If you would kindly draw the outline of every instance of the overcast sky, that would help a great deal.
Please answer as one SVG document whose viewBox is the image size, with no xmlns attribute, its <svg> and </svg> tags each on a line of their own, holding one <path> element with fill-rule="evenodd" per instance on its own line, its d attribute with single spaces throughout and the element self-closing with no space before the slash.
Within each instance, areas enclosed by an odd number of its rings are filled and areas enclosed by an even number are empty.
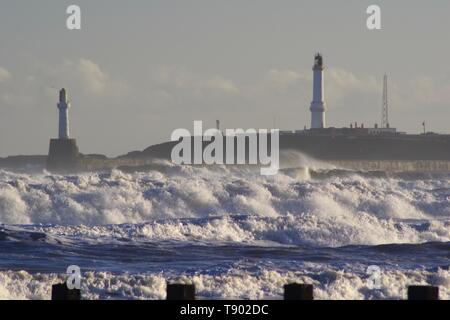
<svg viewBox="0 0 450 320">
<path fill-rule="evenodd" d="M 382 76 L 385 72 L 389 74 L 390 124 L 403 131 L 420 132 L 422 121 L 426 120 L 428 129 L 437 132 L 450 132 L 450 1 L 398 0 L 394 1 L 334 0 L 325 1 L 249 0 L 140 0 L 50 1 L 0 0 L 0 156 L 16 154 L 47 154 L 48 139 L 57 135 L 57 89 L 64 87 L 68 89 L 72 105 L 70 112 L 71 136 L 77 139 L 82 152 L 118 155 L 169 139 L 173 129 L 182 127 L 192 129 L 192 120 L 203 120 L 211 128 L 218 118 L 226 128 L 272 128 L 275 119 L 276 127 L 283 129 L 301 129 L 310 123 L 309 107 L 312 96 L 312 68 L 314 52 L 319 51 L 324 54 L 327 113 L 328 126 L 342 127 L 356 121 L 370 127 L 381 119 Z M 82 8 L 82 31 L 66 30 L 66 7 L 75 3 Z M 366 27 L 366 9 L 372 3 L 382 7 L 382 31 L 369 31 Z"/>
</svg>

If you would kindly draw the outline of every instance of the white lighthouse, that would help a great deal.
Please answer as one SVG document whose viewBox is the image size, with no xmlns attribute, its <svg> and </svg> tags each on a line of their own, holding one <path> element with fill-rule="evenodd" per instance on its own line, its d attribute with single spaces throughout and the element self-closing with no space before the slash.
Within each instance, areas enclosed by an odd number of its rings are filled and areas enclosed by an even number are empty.
<svg viewBox="0 0 450 320">
<path fill-rule="evenodd" d="M 72 172 L 83 168 L 83 164 L 76 141 L 76 139 L 71 139 L 69 135 L 69 120 L 68 113 L 70 106 L 70 104 L 66 90 L 64 88 L 59 91 L 59 102 L 56 104 L 59 111 L 59 121 L 58 138 L 50 140 L 49 152 L 47 158 L 47 169 L 54 172 Z"/>
<path fill-rule="evenodd" d="M 70 107 L 70 103 L 68 100 L 67 93 L 65 89 L 64 88 L 60 90 L 59 95 L 59 101 L 57 105 L 57 106 L 59 110 L 59 139 L 69 139 L 69 120 L 68 111 Z"/>
<path fill-rule="evenodd" d="M 324 69 L 322 56 L 319 52 L 315 57 L 314 61 L 313 72 L 313 100 L 310 107 L 311 115 L 311 129 L 323 128 L 326 126 L 325 117 L 326 106 L 324 100 L 324 82 L 323 71 Z"/>
</svg>

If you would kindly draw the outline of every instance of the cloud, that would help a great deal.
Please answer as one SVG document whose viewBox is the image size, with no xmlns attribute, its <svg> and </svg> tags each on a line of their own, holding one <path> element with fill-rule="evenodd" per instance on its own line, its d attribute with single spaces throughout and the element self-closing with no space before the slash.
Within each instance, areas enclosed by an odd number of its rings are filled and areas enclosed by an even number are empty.
<svg viewBox="0 0 450 320">
<path fill-rule="evenodd" d="M 405 81 L 389 80 L 389 98 L 390 104 L 394 110 L 399 110 L 404 113 L 406 109 L 413 114 L 420 115 L 422 117 L 433 117 L 433 113 L 437 114 L 441 114 L 450 107 L 450 79 L 444 77 L 438 78 L 431 78 L 430 76 L 420 75 Z M 443 117 L 437 117 L 440 122 Z"/>
<path fill-rule="evenodd" d="M 284 87 L 289 86 L 296 83 L 300 80 L 303 80 L 308 77 L 306 77 L 303 75 L 298 73 L 298 72 L 291 70 L 285 70 L 271 69 L 268 73 L 267 77 L 270 82 L 271 83 L 275 86 L 280 87 Z"/>
<path fill-rule="evenodd" d="M 437 81 L 427 76 L 421 76 L 411 80 L 409 84 L 410 89 L 412 89 L 407 91 L 413 99 L 420 103 L 435 104 L 445 104 L 450 105 L 450 83 L 443 80 L 441 81 Z"/>
<path fill-rule="evenodd" d="M 327 100 L 330 101 L 330 105 L 338 105 L 343 100 L 347 100 L 349 96 L 355 95 L 359 96 L 364 95 L 368 95 L 379 94 L 381 97 L 381 88 L 382 80 L 370 75 L 366 76 L 359 76 L 347 70 L 340 68 L 333 68 L 326 70 L 325 79 L 325 92 Z"/>
<path fill-rule="evenodd" d="M 10 72 L 4 68 L 0 67 L 0 82 L 3 82 L 9 80 L 12 76 Z"/>
<path fill-rule="evenodd" d="M 220 76 L 215 76 L 211 78 L 206 80 L 202 85 L 203 88 L 211 89 L 220 91 L 225 93 L 232 94 L 236 94 L 240 93 L 238 88 L 234 82 L 228 79 L 226 79 Z"/>
<path fill-rule="evenodd" d="M 267 101 L 272 99 L 276 100 L 285 99 L 296 99 L 298 104 L 302 99 L 306 99 L 306 92 L 310 93 L 309 87 L 306 91 L 307 86 L 311 81 L 312 78 L 310 74 L 300 72 L 288 69 L 284 69 L 282 70 L 273 68 L 265 72 L 263 76 L 243 88 L 242 92 L 245 97 L 253 101 L 262 100 Z"/>
<path fill-rule="evenodd" d="M 96 96 L 109 96 L 120 97 L 129 92 L 129 86 L 124 82 L 112 78 L 105 72 L 102 69 L 99 65 L 91 60 L 85 58 L 81 58 L 75 61 L 67 59 L 64 61 L 63 68 L 66 81 L 82 88 L 83 88 L 86 93 Z"/>
<path fill-rule="evenodd" d="M 160 66 L 153 72 L 152 76 L 153 84 L 160 87 L 164 87 L 168 91 L 173 92 L 177 90 L 184 90 L 189 92 L 197 97 L 204 97 L 213 94 L 217 94 L 234 95 L 239 94 L 240 90 L 234 81 L 226 78 L 220 75 L 204 75 L 190 71 L 183 67 L 171 66 Z"/>
<path fill-rule="evenodd" d="M 107 85 L 108 80 L 109 82 L 109 77 L 103 72 L 99 66 L 90 60 L 85 59 L 81 58 L 78 62 L 76 66 L 76 70 L 81 78 L 86 84 L 90 91 L 97 94 L 103 93 Z"/>
<path fill-rule="evenodd" d="M 112 76 L 97 63 L 87 58 L 71 59 L 65 59 L 59 62 L 48 63 L 34 57 L 26 58 L 21 61 L 23 68 L 27 72 L 16 72 L 13 78 L 7 69 L 0 67 L 0 83 L 3 82 L 0 88 L 0 101 L 5 109 L 35 109 L 54 104 L 57 98 L 58 90 L 63 87 L 67 88 L 70 96 L 74 103 L 81 102 L 76 106 L 102 108 L 106 106 L 118 109 L 125 106 L 124 101 L 130 101 L 132 87 L 123 79 Z"/>
</svg>

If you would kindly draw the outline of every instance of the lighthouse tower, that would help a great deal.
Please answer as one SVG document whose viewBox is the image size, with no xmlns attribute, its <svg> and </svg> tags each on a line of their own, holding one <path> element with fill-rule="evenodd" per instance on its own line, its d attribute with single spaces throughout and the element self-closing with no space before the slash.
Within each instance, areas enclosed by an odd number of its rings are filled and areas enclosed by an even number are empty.
<svg viewBox="0 0 450 320">
<path fill-rule="evenodd" d="M 313 72 L 313 100 L 310 107 L 311 115 L 311 129 L 323 128 L 326 126 L 325 117 L 326 106 L 324 100 L 324 83 L 323 72 L 324 68 L 323 63 L 323 57 L 319 52 L 315 57 L 314 61 Z"/>
<path fill-rule="evenodd" d="M 58 139 L 50 139 L 49 153 L 47 159 L 47 169 L 54 172 L 72 172 L 81 169 L 81 159 L 78 147 L 75 139 L 71 139 L 69 135 L 69 120 L 68 113 L 70 106 L 66 90 L 64 88 L 59 91 L 59 102 L 56 104 L 59 111 L 59 122 Z"/>
<path fill-rule="evenodd" d="M 69 139 L 69 120 L 68 111 L 70 107 L 70 103 L 68 100 L 66 89 L 65 90 L 64 88 L 60 90 L 59 95 L 59 101 L 57 105 L 57 107 L 59 110 L 59 136 L 58 134 L 59 139 Z"/>
</svg>

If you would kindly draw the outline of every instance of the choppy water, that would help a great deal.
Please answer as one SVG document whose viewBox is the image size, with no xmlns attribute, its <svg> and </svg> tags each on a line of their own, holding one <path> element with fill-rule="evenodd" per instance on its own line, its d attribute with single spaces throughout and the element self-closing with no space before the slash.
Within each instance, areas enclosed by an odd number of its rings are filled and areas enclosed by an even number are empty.
<svg viewBox="0 0 450 320">
<path fill-rule="evenodd" d="M 17 174 L 0 171 L 0 298 L 49 299 L 50 285 L 62 278 L 67 266 L 75 263 L 84 271 L 83 290 L 85 298 L 142 299 L 164 299 L 166 280 L 195 282 L 200 298 L 281 298 L 283 284 L 292 281 L 304 281 L 316 284 L 315 295 L 320 299 L 347 299 L 404 298 L 407 284 L 432 284 L 441 286 L 441 298 L 450 298 L 450 173 L 417 173 L 351 172 L 327 167 L 285 170 L 275 177 L 261 177 L 258 171 L 220 167 L 210 168 L 181 167 L 164 164 L 157 170 L 138 173 L 124 173 L 120 171 L 63 176 L 46 173 L 36 174 Z M 369 265 L 378 265 L 381 269 L 381 290 L 369 289 L 366 270 Z"/>
</svg>

